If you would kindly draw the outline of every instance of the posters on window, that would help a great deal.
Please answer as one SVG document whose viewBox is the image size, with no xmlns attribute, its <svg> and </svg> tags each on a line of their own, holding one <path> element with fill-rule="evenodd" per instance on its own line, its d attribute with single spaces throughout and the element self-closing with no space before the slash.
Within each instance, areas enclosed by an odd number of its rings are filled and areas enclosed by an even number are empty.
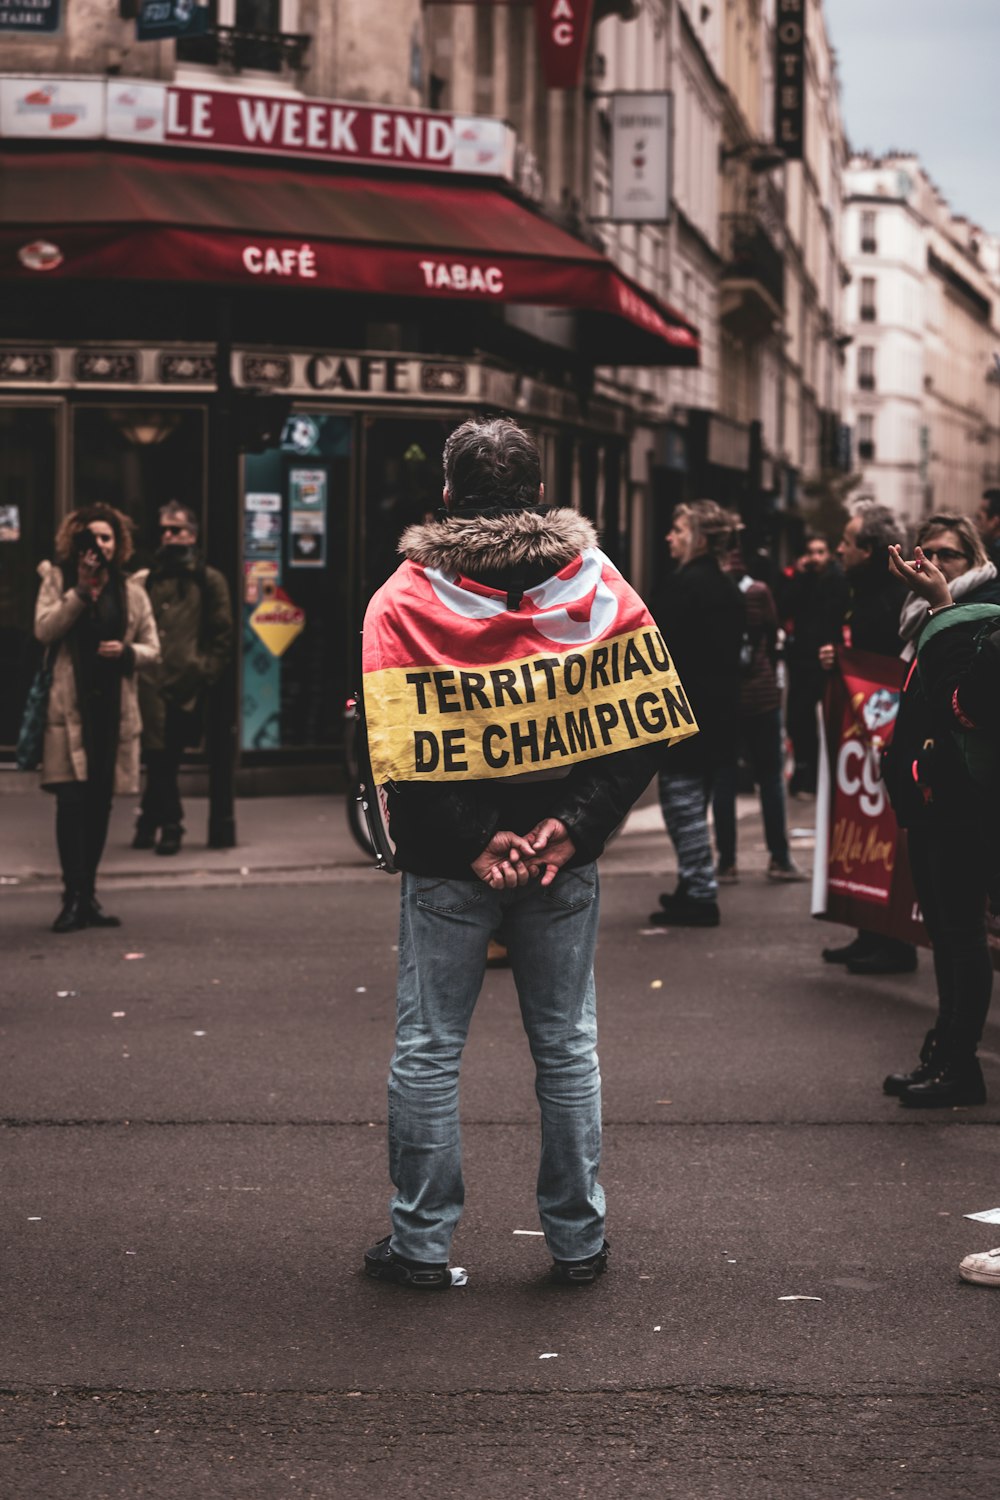
<svg viewBox="0 0 1000 1500">
<path fill-rule="evenodd" d="M 327 471 L 323 469 L 306 469 L 292 468 L 289 478 L 289 567 L 294 568 L 323 568 L 327 560 Z"/>
</svg>

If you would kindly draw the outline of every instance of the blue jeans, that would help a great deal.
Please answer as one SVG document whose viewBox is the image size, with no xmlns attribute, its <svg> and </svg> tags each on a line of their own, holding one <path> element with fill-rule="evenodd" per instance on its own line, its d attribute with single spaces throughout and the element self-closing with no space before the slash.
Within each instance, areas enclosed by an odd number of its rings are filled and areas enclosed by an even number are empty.
<svg viewBox="0 0 1000 1500">
<path fill-rule="evenodd" d="M 788 864 L 789 856 L 786 821 L 783 767 L 784 742 L 780 707 L 741 720 L 740 735 L 759 793 L 766 843 L 771 857 L 780 865 Z M 713 818 L 720 867 L 736 864 L 737 840 L 736 809 L 737 765 L 735 760 L 717 771 L 713 786 Z"/>
<path fill-rule="evenodd" d="M 678 889 L 694 901 L 715 902 L 719 893 L 707 822 L 708 787 L 703 773 L 679 774 L 661 768 L 658 777 L 658 787 L 661 809 L 667 829 L 675 850 L 678 868 Z"/>
<path fill-rule="evenodd" d="M 464 1202 L 458 1098 L 459 1068 L 469 1026 L 483 980 L 489 939 L 502 927 L 536 1074 L 536 1092 L 541 1112 L 541 1157 L 536 1190 L 540 1220 L 550 1252 L 557 1259 L 583 1259 L 598 1253 L 604 1241 L 604 1192 L 597 1181 L 601 1144 L 601 1083 L 596 1047 L 597 1030 L 593 960 L 599 913 L 597 865 L 561 871 L 548 889 L 534 882 L 511 891 L 494 892 L 481 882 L 402 875 L 396 1041 L 388 1088 L 390 1174 L 396 1190 L 391 1202 L 392 1250 L 409 1259 L 445 1263 Z"/>
</svg>

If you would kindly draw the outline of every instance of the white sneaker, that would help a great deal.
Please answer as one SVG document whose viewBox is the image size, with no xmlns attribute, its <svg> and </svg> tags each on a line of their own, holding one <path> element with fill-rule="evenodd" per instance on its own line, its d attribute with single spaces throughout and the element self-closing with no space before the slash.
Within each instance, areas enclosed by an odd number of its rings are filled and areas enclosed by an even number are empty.
<svg viewBox="0 0 1000 1500">
<path fill-rule="evenodd" d="M 964 1281 L 981 1285 L 1000 1286 L 1000 1246 L 988 1251 L 970 1255 L 961 1261 L 959 1268 L 959 1275 Z"/>
</svg>

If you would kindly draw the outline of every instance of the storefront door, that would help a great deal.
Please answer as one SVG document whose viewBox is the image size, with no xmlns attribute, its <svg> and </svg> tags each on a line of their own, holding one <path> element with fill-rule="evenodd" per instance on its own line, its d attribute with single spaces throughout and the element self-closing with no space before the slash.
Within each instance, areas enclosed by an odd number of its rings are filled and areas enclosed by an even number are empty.
<svg viewBox="0 0 1000 1500">
<path fill-rule="evenodd" d="M 40 560 L 53 558 L 53 543 L 56 524 L 55 499 L 58 489 L 57 467 L 62 409 L 56 405 L 22 406 L 0 405 L 0 746 L 6 751 L 15 745 L 28 687 L 42 654 L 34 639 L 33 620 L 39 581 L 36 570 Z"/>
<path fill-rule="evenodd" d="M 245 456 L 243 490 L 243 622 L 241 747 L 245 752 L 330 747 L 341 741 L 343 705 L 353 686 L 351 518 L 353 420 L 325 412 L 296 412 L 285 423 L 280 448 Z"/>
</svg>

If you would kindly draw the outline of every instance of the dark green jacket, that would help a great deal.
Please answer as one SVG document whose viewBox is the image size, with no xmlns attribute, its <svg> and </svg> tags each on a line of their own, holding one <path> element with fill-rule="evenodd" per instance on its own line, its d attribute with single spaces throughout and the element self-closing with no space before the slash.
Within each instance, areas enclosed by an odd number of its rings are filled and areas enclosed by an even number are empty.
<svg viewBox="0 0 1000 1500">
<path fill-rule="evenodd" d="M 189 712 L 198 711 L 204 692 L 218 681 L 232 656 L 233 620 L 228 587 L 222 573 L 203 565 L 193 549 L 177 560 L 159 553 L 150 569 L 137 572 L 135 578 L 148 592 L 161 641 L 161 659 L 157 668 L 140 682 L 140 706 L 143 724 L 143 744 L 146 749 L 163 749 L 166 710 L 168 703 Z"/>
</svg>

